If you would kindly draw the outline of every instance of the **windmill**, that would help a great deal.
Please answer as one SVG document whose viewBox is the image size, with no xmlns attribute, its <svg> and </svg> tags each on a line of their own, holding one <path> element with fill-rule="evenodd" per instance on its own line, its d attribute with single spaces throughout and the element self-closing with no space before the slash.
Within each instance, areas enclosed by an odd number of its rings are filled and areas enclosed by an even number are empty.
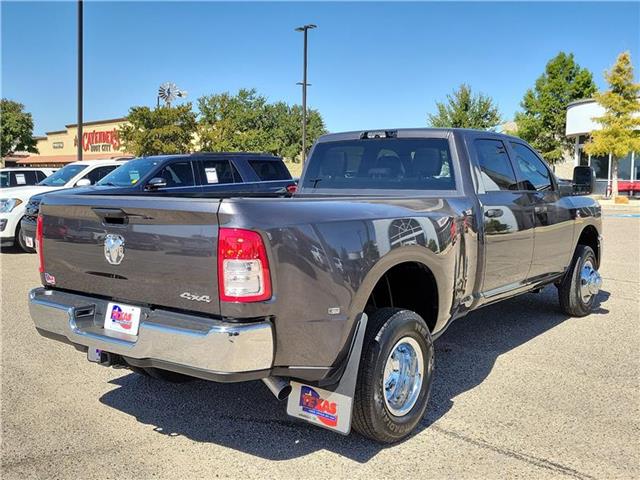
<svg viewBox="0 0 640 480">
<path fill-rule="evenodd" d="M 160 99 L 164 100 L 166 106 L 170 107 L 172 102 L 177 98 L 184 98 L 187 96 L 187 92 L 179 89 L 175 83 L 171 82 L 166 82 L 161 84 L 158 90 L 157 102 L 157 106 L 160 107 Z"/>
</svg>

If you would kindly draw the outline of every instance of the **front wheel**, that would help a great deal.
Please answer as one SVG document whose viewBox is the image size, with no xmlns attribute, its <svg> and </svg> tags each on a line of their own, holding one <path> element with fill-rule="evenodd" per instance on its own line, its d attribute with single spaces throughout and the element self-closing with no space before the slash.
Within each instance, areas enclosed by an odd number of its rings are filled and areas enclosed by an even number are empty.
<svg viewBox="0 0 640 480">
<path fill-rule="evenodd" d="M 383 308 L 376 311 L 371 315 L 364 341 L 361 363 L 354 404 L 353 425 L 355 430 L 367 437 L 382 443 L 391 443 L 399 441 L 409 435 L 423 418 L 427 405 L 433 376 L 434 350 L 430 333 L 424 320 L 416 312 L 394 308 Z"/>
<path fill-rule="evenodd" d="M 601 277 L 597 270 L 597 259 L 594 252 L 590 247 L 582 245 L 578 245 L 572 263 L 567 271 L 558 287 L 559 302 L 564 313 L 573 317 L 582 317 L 587 315 L 591 312 L 602 283 Z"/>
</svg>

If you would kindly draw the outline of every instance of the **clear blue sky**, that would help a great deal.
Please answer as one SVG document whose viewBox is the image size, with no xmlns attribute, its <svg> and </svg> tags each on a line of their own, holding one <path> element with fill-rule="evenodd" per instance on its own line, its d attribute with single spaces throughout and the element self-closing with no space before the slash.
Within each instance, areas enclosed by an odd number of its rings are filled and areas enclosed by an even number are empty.
<svg viewBox="0 0 640 480">
<path fill-rule="evenodd" d="M 320 110 L 330 131 L 384 127 L 425 126 L 427 113 L 434 110 L 434 103 L 463 82 L 495 98 L 505 119 L 511 119 L 524 93 L 541 73 L 547 60 L 560 51 L 573 52 L 578 62 L 592 71 L 599 86 L 603 86 L 602 73 L 622 50 L 630 50 L 637 70 L 640 64 L 640 3 L 253 3 L 85 2 L 85 121 L 124 116 L 131 105 L 154 105 L 158 85 L 169 79 L 188 91 L 191 100 L 209 93 L 253 87 L 273 101 L 300 102 L 302 36 L 292 28 L 304 23 L 316 23 L 320 27 L 310 33 L 309 64 L 309 106 Z M 60 129 L 76 120 L 75 73 L 76 3 L 11 3 L 2 1 L 2 96 L 20 101 L 33 113 L 37 134 Z"/>
</svg>

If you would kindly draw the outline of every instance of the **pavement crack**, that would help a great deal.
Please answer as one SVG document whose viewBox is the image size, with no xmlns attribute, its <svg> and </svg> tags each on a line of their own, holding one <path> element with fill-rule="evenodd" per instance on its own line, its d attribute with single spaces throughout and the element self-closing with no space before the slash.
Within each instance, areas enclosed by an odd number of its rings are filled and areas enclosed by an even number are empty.
<svg viewBox="0 0 640 480">
<path fill-rule="evenodd" d="M 595 477 L 589 475 L 552 461 L 492 444 L 480 438 L 472 438 L 456 432 L 444 429 L 433 424 L 429 429 L 439 432 L 447 436 L 481 448 L 487 449 L 500 454 L 532 465 L 541 468 L 578 479 L 594 479 Z"/>
</svg>

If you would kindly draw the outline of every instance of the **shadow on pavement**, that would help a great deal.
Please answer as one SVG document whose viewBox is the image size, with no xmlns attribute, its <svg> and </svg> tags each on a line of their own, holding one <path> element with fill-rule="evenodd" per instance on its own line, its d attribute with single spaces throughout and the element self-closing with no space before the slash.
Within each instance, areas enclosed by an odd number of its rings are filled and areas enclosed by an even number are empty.
<svg viewBox="0 0 640 480">
<path fill-rule="evenodd" d="M 285 460 L 307 455 L 318 450 L 329 450 L 361 463 L 367 462 L 385 447 L 365 439 L 354 433 L 347 437 L 295 421 L 286 415 L 286 403 L 277 401 L 261 382 L 222 384 L 200 381 L 183 384 L 171 384 L 135 374 L 129 374 L 111 381 L 119 387 L 103 395 L 100 400 L 104 404 L 136 417 L 139 422 L 153 426 L 157 433 L 172 436 L 183 436 L 195 441 L 213 443 L 270 460 Z M 482 309 L 454 323 L 436 342 L 436 372 L 428 412 L 418 429 L 418 432 L 433 424 L 455 406 L 455 397 L 478 386 L 490 373 L 498 357 L 568 320 L 559 310 L 555 288 L 551 287 L 538 294 L 529 294 Z M 608 292 L 601 291 L 594 314 L 609 313 L 600 305 L 609 298 Z"/>
</svg>

